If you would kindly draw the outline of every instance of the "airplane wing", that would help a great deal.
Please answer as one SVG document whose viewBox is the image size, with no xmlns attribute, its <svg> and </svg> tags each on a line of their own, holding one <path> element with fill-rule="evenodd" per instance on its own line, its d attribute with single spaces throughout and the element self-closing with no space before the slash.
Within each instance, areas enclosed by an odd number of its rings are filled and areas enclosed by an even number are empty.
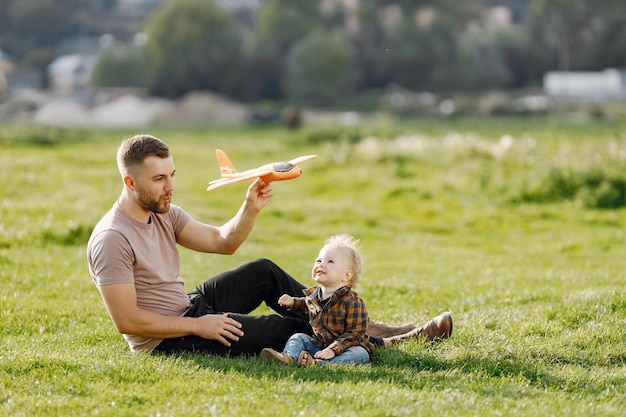
<svg viewBox="0 0 626 417">
<path fill-rule="evenodd" d="M 273 172 L 271 169 L 256 169 L 236 174 L 232 174 L 232 177 L 227 177 L 214 180 L 209 182 L 209 186 L 206 190 L 209 191 L 222 186 L 239 182 L 252 180 L 253 179 L 264 176 Z"/>
<path fill-rule="evenodd" d="M 209 182 L 209 184 L 216 183 L 220 181 L 227 180 L 233 180 L 244 181 L 267 175 L 267 174 L 273 172 L 271 168 L 256 168 L 258 169 L 253 169 L 233 174 L 225 174 L 219 179 L 214 180 Z"/>
<path fill-rule="evenodd" d="M 220 179 L 222 180 L 211 181 L 209 187 L 207 187 L 207 191 L 210 191 L 220 187 L 223 186 L 243 181 L 244 180 L 238 179 Z"/>
<path fill-rule="evenodd" d="M 248 179 L 266 175 L 274 170 L 271 165 L 265 165 L 260 167 L 240 172 L 228 173 L 222 173 L 221 178 L 222 179 L 226 178 L 227 179 L 244 178 Z"/>
<path fill-rule="evenodd" d="M 318 156 L 316 155 L 305 155 L 307 156 L 302 156 L 289 161 L 289 163 L 294 164 L 292 165 L 297 165 L 299 164 L 315 158 Z"/>
</svg>

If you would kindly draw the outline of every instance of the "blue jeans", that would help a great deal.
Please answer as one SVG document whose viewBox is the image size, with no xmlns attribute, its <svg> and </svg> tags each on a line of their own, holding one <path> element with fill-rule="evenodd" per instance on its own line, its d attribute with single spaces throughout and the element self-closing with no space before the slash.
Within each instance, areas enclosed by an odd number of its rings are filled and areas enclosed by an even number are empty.
<svg viewBox="0 0 626 417">
<path fill-rule="evenodd" d="M 296 333 L 290 337 L 285 346 L 283 353 L 291 357 L 296 361 L 302 351 L 307 351 L 313 357 L 318 352 L 322 350 L 314 341 L 312 337 L 307 334 L 301 333 Z M 318 360 L 318 364 L 334 363 L 355 364 L 362 364 L 370 362 L 370 357 L 368 351 L 361 346 L 351 346 L 342 353 L 329 360 Z"/>
</svg>

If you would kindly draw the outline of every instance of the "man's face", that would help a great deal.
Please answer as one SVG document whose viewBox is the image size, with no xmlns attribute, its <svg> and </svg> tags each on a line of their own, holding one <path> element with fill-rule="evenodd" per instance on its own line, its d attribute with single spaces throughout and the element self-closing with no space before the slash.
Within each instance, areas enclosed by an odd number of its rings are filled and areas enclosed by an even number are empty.
<svg viewBox="0 0 626 417">
<path fill-rule="evenodd" d="M 143 164 L 135 178 L 136 197 L 139 204 L 143 209 L 156 213 L 168 213 L 174 188 L 174 181 L 175 169 L 172 157 L 162 158 L 155 156 L 149 156 L 144 160 Z"/>
</svg>

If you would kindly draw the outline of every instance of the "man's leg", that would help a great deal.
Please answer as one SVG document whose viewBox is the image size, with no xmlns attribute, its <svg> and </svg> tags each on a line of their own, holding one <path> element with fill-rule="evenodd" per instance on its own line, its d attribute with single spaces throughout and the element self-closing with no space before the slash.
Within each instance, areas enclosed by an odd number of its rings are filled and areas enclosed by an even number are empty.
<svg viewBox="0 0 626 417">
<path fill-rule="evenodd" d="M 238 342 L 232 342 L 230 348 L 214 340 L 205 339 L 195 336 L 189 336 L 164 340 L 155 350 L 155 352 L 171 353 L 184 351 L 191 352 L 202 352 L 214 354 L 235 356 L 244 354 L 251 355 L 257 355 L 263 348 L 270 347 L 281 352 L 291 334 L 307 332 L 311 333 L 310 327 L 306 321 L 291 317 L 283 317 L 276 315 L 258 316 L 230 313 L 229 316 L 241 323 L 244 334 Z"/>
<path fill-rule="evenodd" d="M 222 273 L 197 286 L 189 295 L 201 295 L 208 305 L 212 306 L 215 312 L 231 312 L 247 314 L 254 310 L 264 302 L 275 311 L 284 316 L 295 316 L 285 308 L 279 306 L 277 300 L 284 293 L 297 297 L 303 296 L 302 291 L 306 287 L 296 280 L 270 260 L 261 258 L 244 264 L 238 267 Z M 400 326 L 390 326 L 380 323 L 369 321 L 367 329 L 367 333 L 371 336 L 376 336 L 383 338 L 404 335 L 416 329 L 416 325 L 408 324 Z"/>
<path fill-rule="evenodd" d="M 205 339 L 195 336 L 188 336 L 163 340 L 155 350 L 155 352 L 171 353 L 184 351 L 193 352 L 201 352 L 226 355 L 258 354 L 263 348 L 270 347 L 280 351 L 282 350 L 290 336 L 296 333 L 313 333 L 308 321 L 294 317 L 282 317 L 278 315 L 254 316 L 246 314 L 228 312 L 229 316 L 241 323 L 244 334 L 237 342 L 232 342 L 230 348 L 214 340 Z M 190 298 L 192 305 L 185 314 L 186 317 L 199 317 L 209 314 L 220 314 L 198 293 L 194 293 Z"/>
<path fill-rule="evenodd" d="M 301 319 L 307 318 L 297 316 L 278 304 L 277 299 L 284 293 L 294 296 L 301 296 L 304 286 L 271 261 L 267 259 L 257 259 L 220 274 L 197 286 L 190 294 L 191 298 L 200 297 L 212 313 L 221 312 L 248 314 L 264 302 L 275 311 L 287 318 L 297 317 Z M 273 321 L 282 319 L 276 316 L 265 316 L 265 320 L 257 318 L 248 324 L 249 332 L 251 328 L 264 332 L 265 326 L 258 326 L 260 322 L 269 323 L 268 332 L 259 336 L 259 342 L 239 340 L 241 345 L 236 349 L 242 353 L 257 353 L 262 347 L 271 347 L 282 350 L 284 344 L 291 334 L 301 332 L 311 334 L 310 326 L 306 322 L 304 330 L 295 330 L 288 334 L 284 335 L 303 324 L 299 322 L 280 325 Z M 388 346 L 406 339 L 420 337 L 422 330 L 434 321 L 432 321 L 419 328 L 411 324 L 400 326 L 390 326 L 374 322 L 368 322 L 368 333 L 372 336 L 372 341 L 377 345 Z M 209 350 L 218 353 L 230 352 L 235 354 L 237 350 L 227 348 L 218 342 L 203 339 L 195 340 L 191 337 L 192 351 L 203 340 Z M 159 347 L 167 348 L 165 340 Z M 271 339 L 261 341 L 265 335 Z M 190 342 L 190 337 L 182 338 Z M 450 330 L 448 336 L 451 332 L 451 316 L 450 319 Z"/>
<path fill-rule="evenodd" d="M 393 336 L 397 336 L 405 334 L 413 330 L 418 327 L 411 323 L 400 326 L 389 326 L 385 324 L 371 321 L 369 321 L 367 325 L 367 333 L 371 336 L 375 336 L 383 338 L 388 338 Z"/>
<path fill-rule="evenodd" d="M 450 337 L 453 331 L 453 320 L 451 314 L 446 312 L 437 316 L 423 325 L 403 334 L 383 338 L 384 346 L 392 346 L 404 341 L 414 339 L 419 339 L 423 338 L 429 340 L 441 340 Z"/>
<path fill-rule="evenodd" d="M 269 259 L 257 259 L 225 272 L 221 273 L 197 286 L 190 294 L 191 297 L 200 295 L 208 305 L 212 307 L 215 312 L 227 312 L 248 314 L 264 303 L 282 316 L 306 318 L 294 314 L 278 304 L 279 297 L 283 294 L 287 294 L 298 297 L 303 296 L 302 291 L 305 287 Z"/>
</svg>

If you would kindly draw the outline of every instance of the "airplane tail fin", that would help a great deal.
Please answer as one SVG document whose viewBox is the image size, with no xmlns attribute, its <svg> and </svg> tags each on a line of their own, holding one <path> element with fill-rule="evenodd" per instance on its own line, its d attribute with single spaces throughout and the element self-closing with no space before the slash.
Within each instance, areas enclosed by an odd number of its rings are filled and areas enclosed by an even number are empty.
<svg viewBox="0 0 626 417">
<path fill-rule="evenodd" d="M 225 175 L 232 174 L 238 173 L 237 172 L 227 155 L 221 149 L 216 149 L 216 155 L 218 163 L 220 167 L 221 175 L 223 178 Z"/>
</svg>

